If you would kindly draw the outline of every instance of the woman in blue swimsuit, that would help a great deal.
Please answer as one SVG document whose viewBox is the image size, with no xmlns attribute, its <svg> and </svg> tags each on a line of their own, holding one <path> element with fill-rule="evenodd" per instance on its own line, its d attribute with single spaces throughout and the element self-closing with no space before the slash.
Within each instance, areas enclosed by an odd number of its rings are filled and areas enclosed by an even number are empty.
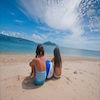
<svg viewBox="0 0 100 100">
<path fill-rule="evenodd" d="M 45 64 L 46 60 L 44 57 L 44 49 L 42 45 L 40 44 L 38 44 L 36 51 L 36 57 L 30 62 L 31 70 L 32 68 L 31 73 L 31 77 L 35 78 L 34 79 L 34 84 L 37 85 L 41 85 L 45 83 L 46 77 L 46 62 Z"/>
</svg>

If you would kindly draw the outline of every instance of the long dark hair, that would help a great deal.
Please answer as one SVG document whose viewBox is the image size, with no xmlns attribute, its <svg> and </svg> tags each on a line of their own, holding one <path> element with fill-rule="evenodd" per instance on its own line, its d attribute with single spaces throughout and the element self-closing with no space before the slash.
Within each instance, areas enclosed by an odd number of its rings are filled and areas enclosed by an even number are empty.
<svg viewBox="0 0 100 100">
<path fill-rule="evenodd" d="M 60 51 L 58 47 L 57 46 L 54 50 L 54 66 L 56 66 L 60 67 L 62 65 L 61 54 L 60 56 Z"/>
<path fill-rule="evenodd" d="M 36 50 L 36 56 L 35 56 L 36 58 L 39 54 L 40 55 L 41 52 L 44 57 L 44 48 L 42 44 L 38 44 Z"/>
</svg>

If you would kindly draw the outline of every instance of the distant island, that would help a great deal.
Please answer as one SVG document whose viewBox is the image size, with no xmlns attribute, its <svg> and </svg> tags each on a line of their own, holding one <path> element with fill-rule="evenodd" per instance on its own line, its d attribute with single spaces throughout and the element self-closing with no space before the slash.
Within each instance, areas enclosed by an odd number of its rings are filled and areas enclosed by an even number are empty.
<svg viewBox="0 0 100 100">
<path fill-rule="evenodd" d="M 0 41 L 7 41 L 6 44 L 8 42 L 20 44 L 27 44 L 32 45 L 36 45 L 39 44 L 33 41 L 21 38 L 17 37 L 10 36 L 6 35 L 0 34 Z M 53 46 L 56 46 L 56 44 L 49 41 L 46 42 L 42 44 L 44 45 L 51 46 L 49 45 Z"/>
<path fill-rule="evenodd" d="M 34 45 L 38 44 L 33 41 L 21 38 L 10 36 L 5 35 L 1 34 L 0 35 L 0 42 L 1 40 L 10 42 L 15 43 L 17 43 L 22 44 L 20 43 L 26 44 L 24 43 L 29 44 L 34 44 Z"/>
<path fill-rule="evenodd" d="M 35 52 L 36 48 L 38 43 L 33 41 L 21 38 L 17 37 L 10 36 L 6 35 L 0 34 L 0 53 L 6 53 L 6 52 L 10 53 L 14 53 L 15 51 L 15 53 L 19 52 L 24 53 L 31 53 Z M 45 47 L 46 46 L 47 48 L 47 45 L 49 49 L 47 50 L 46 48 L 46 52 L 49 52 L 53 50 L 54 46 L 56 46 L 56 44 L 49 41 L 41 44 L 45 45 L 43 46 Z M 49 47 L 50 45 L 50 49 Z"/>
<path fill-rule="evenodd" d="M 49 41 L 46 42 L 42 44 L 45 45 L 47 45 L 56 46 L 56 44 Z"/>
</svg>

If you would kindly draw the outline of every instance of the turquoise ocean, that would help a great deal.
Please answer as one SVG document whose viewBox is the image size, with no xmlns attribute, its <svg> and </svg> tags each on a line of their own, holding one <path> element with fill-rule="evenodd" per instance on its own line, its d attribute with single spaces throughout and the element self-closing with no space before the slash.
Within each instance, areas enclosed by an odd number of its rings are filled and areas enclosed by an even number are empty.
<svg viewBox="0 0 100 100">
<path fill-rule="evenodd" d="M 37 43 L 36 43 L 32 41 L 27 40 L 19 38 L 12 37 L 3 35 L 0 35 L 0 53 L 30 53 L 28 54 L 33 53 L 35 54 L 36 46 L 37 48 Z M 61 55 L 66 56 L 79 56 L 94 57 L 100 57 L 100 51 L 85 50 L 83 49 L 76 49 L 63 47 L 59 47 L 60 49 Z M 53 55 L 53 51 L 55 47 L 55 45 L 53 45 L 47 44 L 49 45 L 44 45 L 45 53 L 45 54 L 49 54 Z"/>
</svg>

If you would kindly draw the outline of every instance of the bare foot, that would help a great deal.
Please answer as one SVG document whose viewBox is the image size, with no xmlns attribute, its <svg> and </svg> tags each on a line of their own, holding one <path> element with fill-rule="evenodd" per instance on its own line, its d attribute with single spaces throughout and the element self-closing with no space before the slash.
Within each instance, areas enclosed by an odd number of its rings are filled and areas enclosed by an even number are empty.
<svg viewBox="0 0 100 100">
<path fill-rule="evenodd" d="M 32 73 L 30 73 L 30 77 L 33 78 L 34 78 L 34 74 Z"/>
</svg>

